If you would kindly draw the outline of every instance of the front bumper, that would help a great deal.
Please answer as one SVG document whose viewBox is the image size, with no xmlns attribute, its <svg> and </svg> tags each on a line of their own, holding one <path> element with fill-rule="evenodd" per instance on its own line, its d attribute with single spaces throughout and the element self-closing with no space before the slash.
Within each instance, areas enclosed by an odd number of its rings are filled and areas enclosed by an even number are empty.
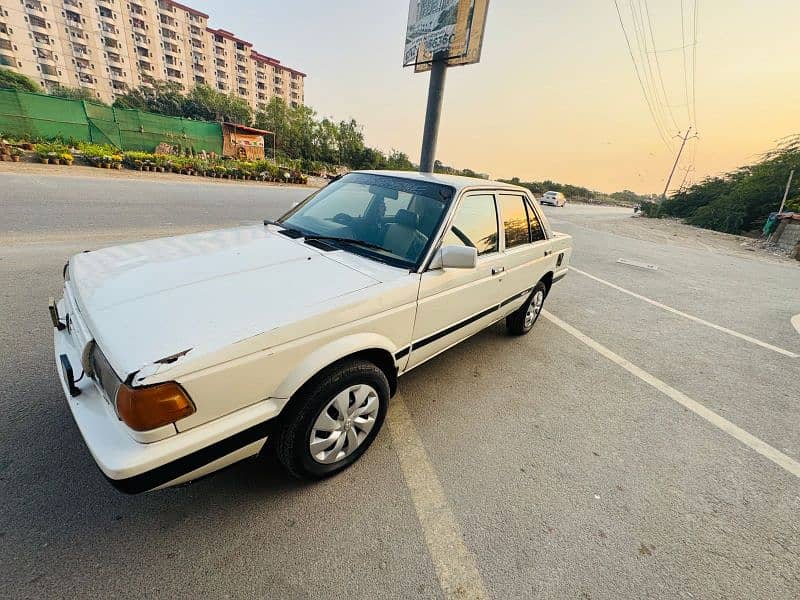
<svg viewBox="0 0 800 600">
<path fill-rule="evenodd" d="M 113 408 L 93 380 L 85 377 L 74 385 L 82 392 L 76 397 L 71 396 L 68 383 L 59 356 L 66 355 L 79 380 L 81 373 L 80 353 L 74 346 L 69 331 L 54 329 L 54 348 L 59 378 L 74 419 L 90 452 L 101 471 L 114 486 L 126 493 L 137 493 L 161 487 L 167 487 L 195 479 L 259 452 L 271 431 L 279 412 L 285 401 L 275 402 L 268 399 L 215 420 L 159 441 L 144 443 L 136 441 L 128 428 L 117 416 Z M 59 306 L 61 315 L 64 307 L 62 302 Z"/>
</svg>

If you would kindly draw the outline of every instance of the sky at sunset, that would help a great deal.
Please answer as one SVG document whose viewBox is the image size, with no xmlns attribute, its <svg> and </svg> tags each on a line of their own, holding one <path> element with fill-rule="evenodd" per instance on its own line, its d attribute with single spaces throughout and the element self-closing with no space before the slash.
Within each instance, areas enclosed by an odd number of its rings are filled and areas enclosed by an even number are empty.
<svg viewBox="0 0 800 600">
<path fill-rule="evenodd" d="M 437 157 L 447 165 L 490 173 L 494 178 L 550 179 L 605 191 L 660 192 L 675 155 L 660 138 L 640 89 L 612 0 L 491 0 L 481 64 L 449 70 Z M 781 138 L 800 131 L 800 87 L 797 26 L 800 21 L 800 2 L 790 0 L 699 0 L 696 91 L 693 103 L 691 48 L 687 52 L 688 95 L 684 87 L 680 0 L 648 0 L 666 95 L 662 110 L 670 136 L 686 129 L 692 116 L 685 104 L 696 105 L 696 125 L 700 138 L 689 142 L 673 185 L 679 185 L 690 165 L 689 180 L 723 172 L 751 161 Z M 354 117 L 363 125 L 368 143 L 384 150 L 399 149 L 418 161 L 427 90 L 428 75 L 401 68 L 408 0 L 184 0 L 187 4 L 211 14 L 211 27 L 223 27 L 252 42 L 258 50 L 307 73 L 305 101 L 322 115 L 340 119 Z M 684 0 L 687 44 L 692 41 L 691 15 L 695 0 Z M 630 37 L 635 38 L 628 0 L 618 0 Z"/>
</svg>

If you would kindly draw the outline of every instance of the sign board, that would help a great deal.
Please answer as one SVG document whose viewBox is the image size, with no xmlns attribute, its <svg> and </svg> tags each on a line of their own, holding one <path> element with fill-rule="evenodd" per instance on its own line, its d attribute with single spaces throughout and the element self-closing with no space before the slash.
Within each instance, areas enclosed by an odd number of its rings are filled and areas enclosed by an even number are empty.
<svg viewBox="0 0 800 600">
<path fill-rule="evenodd" d="M 448 66 L 460 66 L 479 62 L 480 58 L 489 0 L 410 0 L 410 5 L 403 66 L 414 66 L 416 72 L 429 70 L 434 60 L 446 59 Z"/>
</svg>

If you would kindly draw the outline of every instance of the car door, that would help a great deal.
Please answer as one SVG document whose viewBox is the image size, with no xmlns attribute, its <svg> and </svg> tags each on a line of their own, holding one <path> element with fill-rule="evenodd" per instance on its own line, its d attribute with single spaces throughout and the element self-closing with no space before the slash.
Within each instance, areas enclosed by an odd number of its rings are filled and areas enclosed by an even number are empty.
<svg viewBox="0 0 800 600">
<path fill-rule="evenodd" d="M 523 193 L 501 191 L 496 195 L 504 238 L 503 252 L 504 258 L 505 274 L 501 281 L 503 314 L 507 314 L 519 307 L 537 282 L 547 273 L 552 262 L 550 255 L 550 244 L 546 238 L 545 231 L 533 205 Z"/>
<path fill-rule="evenodd" d="M 463 245 L 475 247 L 478 251 L 477 267 L 473 269 L 433 269 L 423 273 L 421 277 L 417 312 L 412 339 L 412 346 L 408 368 L 415 366 L 483 328 L 498 318 L 498 310 L 502 295 L 501 282 L 504 270 L 500 236 L 499 220 L 494 192 L 470 192 L 461 198 L 450 226 L 443 239 L 442 245 Z"/>
</svg>

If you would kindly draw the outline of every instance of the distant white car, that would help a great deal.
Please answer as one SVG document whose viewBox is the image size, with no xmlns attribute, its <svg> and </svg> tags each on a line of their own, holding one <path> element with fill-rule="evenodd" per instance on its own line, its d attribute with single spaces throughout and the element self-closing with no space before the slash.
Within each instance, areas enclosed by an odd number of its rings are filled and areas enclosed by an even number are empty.
<svg viewBox="0 0 800 600">
<path fill-rule="evenodd" d="M 148 241 L 77 254 L 65 266 L 64 298 L 49 305 L 55 331 L 56 365 L 72 414 L 94 459 L 112 484 L 125 492 L 134 493 L 190 481 L 261 451 L 267 438 L 288 472 L 313 480 L 331 475 L 355 462 L 378 434 L 399 376 L 501 319 L 512 334 L 523 335 L 535 325 L 551 286 L 566 274 L 572 248 L 571 237 L 553 231 L 524 188 L 479 179 L 400 172 L 353 172 L 317 192 L 275 222 Z M 517 347 L 504 360 L 518 362 Z"/>
<path fill-rule="evenodd" d="M 563 193 L 559 192 L 552 191 L 548 191 L 542 196 L 540 200 L 540 204 L 545 204 L 560 207 L 566 206 L 566 199 Z"/>
</svg>

